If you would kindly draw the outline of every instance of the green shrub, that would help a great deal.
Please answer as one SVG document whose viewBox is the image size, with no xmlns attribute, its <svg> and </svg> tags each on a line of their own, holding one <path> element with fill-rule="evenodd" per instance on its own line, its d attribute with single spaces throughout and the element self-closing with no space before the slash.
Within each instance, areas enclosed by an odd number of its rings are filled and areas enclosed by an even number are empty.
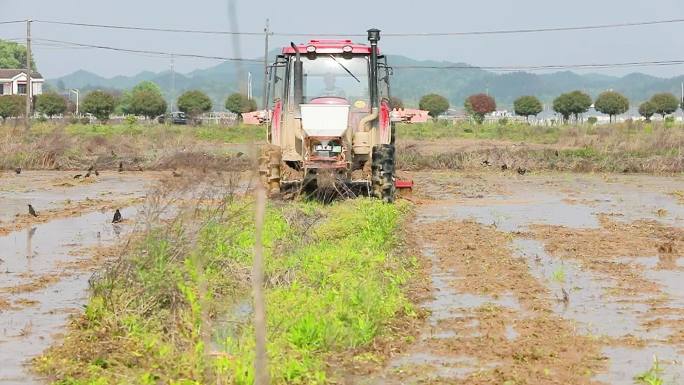
<svg viewBox="0 0 684 385">
<path fill-rule="evenodd" d="M 134 115 L 129 115 L 124 118 L 124 123 L 128 125 L 132 125 L 136 124 L 138 120 L 136 116 Z"/>
<path fill-rule="evenodd" d="M 670 128 L 674 127 L 675 123 L 675 117 L 673 116 L 666 116 L 664 120 L 665 127 Z"/>
<path fill-rule="evenodd" d="M 102 91 L 96 90 L 98 91 L 93 91 L 86 95 L 82 103 L 82 108 L 84 112 L 89 113 L 96 117 L 100 122 L 107 122 L 109 118 L 116 106 L 116 99 L 112 94 Z"/>
</svg>

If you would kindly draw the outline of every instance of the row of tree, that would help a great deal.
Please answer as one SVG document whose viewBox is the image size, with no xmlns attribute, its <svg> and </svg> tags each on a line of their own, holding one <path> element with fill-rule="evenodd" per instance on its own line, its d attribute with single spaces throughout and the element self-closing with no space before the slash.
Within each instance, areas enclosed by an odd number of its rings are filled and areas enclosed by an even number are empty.
<svg viewBox="0 0 684 385">
<path fill-rule="evenodd" d="M 574 91 L 558 96 L 553 102 L 553 110 L 562 116 L 563 120 L 567 121 L 573 118 L 577 120 L 593 106 L 595 110 L 609 116 L 611 121 L 618 115 L 624 114 L 629 110 L 630 102 L 624 95 L 614 91 L 607 91 L 600 94 L 595 101 L 587 94 L 581 91 Z M 659 93 L 652 96 L 652 98 L 639 106 L 639 114 L 649 121 L 653 115 L 658 114 L 664 117 L 673 113 L 680 107 L 680 101 L 672 93 Z M 497 108 L 495 99 L 491 96 L 486 94 L 476 94 L 467 98 L 464 103 L 465 112 L 479 123 L 483 122 L 487 114 L 494 112 Z M 516 115 L 523 116 L 528 119 L 539 114 L 543 111 L 543 104 L 536 96 L 521 96 L 514 101 L 514 111 Z M 431 94 L 423 96 L 420 100 L 418 108 L 428 111 L 430 116 L 435 118 L 448 110 L 450 105 L 448 99 L 438 94 Z M 403 108 L 403 102 L 393 99 L 391 103 L 393 108 Z M 681 108 L 684 109 L 684 102 L 682 102 Z"/>
<path fill-rule="evenodd" d="M 88 93 L 83 99 L 80 106 L 80 111 L 91 114 L 101 121 L 107 121 L 116 110 L 127 115 L 135 115 L 152 119 L 167 112 L 168 105 L 162 94 L 161 90 L 154 82 L 144 81 L 119 96 L 109 92 L 99 90 Z M 212 109 L 213 105 L 211 100 L 204 92 L 197 90 L 189 90 L 179 96 L 176 102 L 178 109 L 193 118 Z M 65 114 L 69 109 L 68 99 L 64 96 L 53 92 L 48 92 L 35 97 L 35 111 L 42 115 L 49 117 Z M 25 111 L 25 100 L 23 96 L 12 95 L 8 96 L 0 96 L 0 117 L 5 118 L 22 116 Z M 247 98 L 244 94 L 236 93 L 229 96 L 225 102 L 226 109 L 237 114 L 255 111 L 257 106 L 255 101 Z"/>
<path fill-rule="evenodd" d="M 469 97 L 465 100 L 464 106 L 467 114 L 473 118 L 478 123 L 482 123 L 487 115 L 488 114 L 496 111 L 496 103 L 493 97 L 486 94 L 476 94 Z M 436 118 L 448 110 L 450 106 L 448 99 L 438 94 L 429 94 L 422 97 L 419 102 L 419 108 L 428 112 L 431 117 Z"/>
</svg>

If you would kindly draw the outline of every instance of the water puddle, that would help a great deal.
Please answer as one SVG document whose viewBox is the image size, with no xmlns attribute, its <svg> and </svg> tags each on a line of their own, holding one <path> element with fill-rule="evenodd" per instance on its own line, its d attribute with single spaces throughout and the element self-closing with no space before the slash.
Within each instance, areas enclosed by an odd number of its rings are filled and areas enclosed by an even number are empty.
<svg viewBox="0 0 684 385">
<path fill-rule="evenodd" d="M 434 298 L 421 305 L 431 312 L 428 321 L 432 329 L 433 334 L 448 333 L 454 332 L 449 330 L 435 330 L 443 321 L 465 316 L 469 311 L 480 307 L 486 304 L 496 305 L 517 311 L 521 311 L 521 307 L 517 299 L 512 295 L 504 295 L 496 297 L 470 294 L 471 293 L 458 293 L 452 286 L 452 281 L 458 280 L 458 273 L 451 269 L 446 269 L 439 266 L 439 261 L 434 249 L 427 245 L 422 251 L 424 255 L 430 259 L 431 263 L 431 276 L 432 286 L 435 293 Z"/>
<path fill-rule="evenodd" d="M 607 296 L 607 291 L 616 285 L 612 280 L 581 269 L 577 264 L 571 261 L 555 259 L 546 253 L 543 243 L 537 240 L 521 239 L 514 239 L 513 244 L 516 250 L 516 254 L 526 260 L 532 274 L 539 280 L 547 285 L 554 295 L 554 311 L 564 317 L 577 321 L 580 332 L 584 334 L 598 336 L 621 337 L 632 334 L 644 338 L 659 338 L 669 334 L 670 330 L 663 330 L 648 332 L 640 331 L 640 316 L 648 311 L 649 307 L 642 303 L 635 302 L 633 298 L 621 300 L 617 298 Z M 568 295 L 568 303 L 563 302 L 563 289 Z"/>
<path fill-rule="evenodd" d="M 407 377 L 402 384 L 412 384 L 423 383 L 426 381 L 440 379 L 462 379 L 475 372 L 486 369 L 491 368 L 491 366 L 478 367 L 478 361 L 470 357 L 448 357 L 426 353 L 417 353 L 410 356 L 405 356 L 393 361 L 390 365 L 390 370 L 399 376 L 405 375 Z M 417 373 L 422 371 L 420 380 L 411 380 L 410 377 L 414 377 Z"/>
<path fill-rule="evenodd" d="M 668 321 L 684 321 L 684 265 L 684 259 L 677 255 L 666 255 L 616 259 L 611 261 L 641 266 L 644 278 L 659 284 L 667 298 L 654 298 L 644 295 L 617 296 L 613 290 L 619 283 L 609 276 L 585 270 L 577 263 L 552 257 L 546 252 L 543 240 L 512 238 L 517 256 L 525 259 L 533 276 L 550 288 L 554 313 L 575 322 L 578 333 L 627 340 L 634 338 L 646 341 L 646 347 L 607 346 L 602 352 L 609 358 L 609 369 L 594 379 L 612 384 L 634 384 L 634 376 L 649 370 L 654 354 L 659 360 L 667 383 L 684 383 L 684 365 L 681 361 L 681 347 L 669 345 L 667 340 L 678 328 L 667 322 L 644 325 L 645 321 L 655 319 L 653 300 L 665 300 L 658 306 L 665 310 L 659 318 Z M 582 176 L 543 182 L 543 178 L 502 182 L 512 193 L 506 196 L 488 194 L 486 198 L 437 201 L 423 206 L 416 222 L 426 224 L 446 220 L 473 220 L 485 226 L 493 225 L 501 231 L 519 232 L 534 224 L 553 225 L 579 229 L 600 227 L 599 214 L 608 214 L 612 220 L 629 223 L 639 220 L 653 220 L 666 225 L 677 226 L 684 224 L 684 205 L 679 204 L 667 191 L 683 190 L 684 179 L 635 176 L 606 181 L 597 176 Z M 436 268 L 439 262 L 428 245 L 424 254 L 434 262 L 431 274 L 436 298 L 424 305 L 431 311 L 429 322 L 432 333 L 419 341 L 426 348 L 430 338 L 451 338 L 460 334 L 459 330 L 439 329 L 443 322 L 463 315 L 463 310 L 497 300 L 458 293 L 449 287 L 457 272 Z M 441 373 L 455 364 L 442 356 L 432 357 L 427 349 L 422 349 L 392 363 L 428 365 L 427 372 Z M 520 311 L 514 299 L 502 298 L 498 304 Z M 513 325 L 506 325 L 506 337 L 512 340 L 518 337 Z"/>
<path fill-rule="evenodd" d="M 88 281 L 92 273 L 86 269 L 80 269 L 72 264 L 84 258 L 78 255 L 81 248 L 112 245 L 127 233 L 138 208 L 132 207 L 121 210 L 123 216 L 130 219 L 125 224 L 111 224 L 112 212 L 93 212 L 81 216 L 55 220 L 0 237 L 0 297 L 5 298 L 11 304 L 11 308 L 0 311 L 0 361 L 2 365 L 0 384 L 25 384 L 42 383 L 39 379 L 31 377 L 24 366 L 26 361 L 49 347 L 57 331 L 62 330 L 70 314 L 80 312 L 87 301 Z"/>
<path fill-rule="evenodd" d="M 251 298 L 244 298 L 236 303 L 218 319 L 213 323 L 212 327 L 213 335 L 211 341 L 211 348 L 215 351 L 225 351 L 229 348 L 226 344 L 227 339 L 237 337 L 239 328 L 249 322 L 253 312 L 253 304 Z"/>
<path fill-rule="evenodd" d="M 595 228 L 599 226 L 597 215 L 603 213 L 616 214 L 613 218 L 618 221 L 631 222 L 641 219 L 654 220 L 667 225 L 681 225 L 684 221 L 684 205 L 678 203 L 676 198 L 667 192 L 682 189 L 683 182 L 673 178 L 664 178 L 641 176 L 622 178 L 610 183 L 598 176 L 586 176 L 550 179 L 549 175 L 531 178 L 502 180 L 489 177 L 488 182 L 494 185 L 504 184 L 511 194 L 505 195 L 484 192 L 478 199 L 464 199 L 456 201 L 443 200 L 424 206 L 424 222 L 459 219 L 473 219 L 484 225 L 495 225 L 500 229 L 506 231 L 520 231 L 528 224 L 539 224 L 556 225 L 577 228 Z M 420 187 L 429 191 L 439 190 L 439 185 L 434 186 L 427 182 L 427 186 Z M 470 180 L 462 179 L 459 183 L 468 184 Z"/>
<path fill-rule="evenodd" d="M 454 281 L 458 279 L 458 272 L 451 269 L 443 268 L 433 247 L 425 244 L 421 252 L 431 261 L 431 269 L 430 273 L 432 286 L 435 294 L 433 298 L 422 304 L 423 308 L 429 310 L 428 326 L 420 335 L 418 339 L 419 343 L 410 351 L 391 360 L 387 368 L 388 372 L 380 379 L 376 379 L 371 382 L 363 381 L 361 383 L 388 384 L 411 384 L 438 379 L 462 379 L 479 370 L 491 369 L 492 365 L 484 365 L 478 362 L 475 358 L 466 356 L 448 356 L 432 353 L 433 341 L 454 338 L 464 334 L 463 330 L 455 330 L 450 321 L 462 319 L 471 315 L 471 311 L 486 304 L 493 304 L 520 312 L 521 307 L 516 298 L 511 295 L 494 297 L 457 292 L 453 287 Z M 517 333 L 510 324 L 506 330 L 507 337 L 513 339 L 517 338 Z M 471 326 L 478 327 L 475 319 Z M 469 332 L 468 336 L 473 337 L 477 336 Z"/>
<path fill-rule="evenodd" d="M 578 228 L 597 228 L 599 224 L 594 208 L 565 203 L 562 196 L 557 196 L 541 193 L 537 193 L 529 196 L 511 199 L 502 197 L 489 201 L 484 205 L 480 202 L 463 202 L 451 205 L 434 205 L 426 207 L 424 216 L 419 220 L 425 223 L 446 220 L 474 220 L 484 225 L 494 225 L 502 231 L 519 231 L 524 230 L 527 224 L 543 224 L 564 226 Z"/>
<path fill-rule="evenodd" d="M 659 284 L 668 297 L 668 306 L 675 307 L 684 309 L 684 258 L 679 258 L 679 256 L 672 254 L 663 254 L 656 257 L 620 258 L 619 262 L 640 265 L 643 267 L 643 273 L 646 278 Z"/>
<path fill-rule="evenodd" d="M 664 380 L 663 384 L 680 384 L 684 383 L 684 364 L 682 361 L 682 356 L 675 348 L 667 346 L 650 346 L 638 349 L 622 347 L 610 347 L 604 348 L 603 352 L 606 356 L 611 358 L 607 372 L 597 375 L 594 379 L 613 385 L 632 385 L 636 383 L 635 378 L 647 371 L 652 367 L 654 358 L 657 358 L 659 367 L 662 371 L 661 376 Z"/>
<path fill-rule="evenodd" d="M 0 222 L 9 222 L 18 214 L 25 214 L 27 210 L 27 204 L 31 203 L 38 211 L 57 209 L 63 206 L 67 199 L 75 202 L 89 199 L 103 199 L 107 200 L 113 198 L 120 199 L 142 197 L 153 180 L 150 175 L 128 173 L 120 174 L 113 172 L 102 172 L 95 182 L 89 183 L 73 182 L 73 176 L 79 172 L 25 172 L 18 176 L 10 176 L 4 182 L 0 180 L 0 199 L 3 203 L 0 207 Z"/>
<path fill-rule="evenodd" d="M 618 298 L 606 294 L 615 284 L 612 280 L 580 269 L 575 263 L 557 260 L 549 256 L 545 251 L 542 243 L 535 240 L 515 239 L 514 243 L 520 256 L 526 259 L 532 273 L 552 290 L 559 300 L 563 289 L 569 293 L 569 302 L 556 301 L 553 311 L 566 318 L 577 321 L 578 332 L 586 335 L 603 336 L 618 338 L 636 337 L 650 342 L 650 346 L 644 348 L 606 347 L 603 352 L 610 362 L 608 371 L 595 378 L 611 384 L 634 384 L 633 377 L 647 370 L 650 366 L 650 358 L 655 354 L 662 362 L 662 369 L 668 378 L 676 376 L 683 379 L 684 367 L 675 361 L 679 358 L 676 348 L 659 341 L 664 341 L 673 333 L 672 329 L 664 326 L 649 328 L 643 327 L 643 321 L 652 317 L 648 315 L 652 307 L 646 303 L 650 298 Z M 668 271 L 648 271 L 646 275 L 662 284 L 669 282 L 676 287 L 668 293 L 673 295 L 672 300 L 668 301 L 668 306 L 676 308 L 684 308 L 683 293 L 684 273 Z M 638 258 L 637 260 L 653 266 L 658 265 L 650 258 Z M 665 274 L 679 274 L 676 278 L 665 278 Z"/>
</svg>

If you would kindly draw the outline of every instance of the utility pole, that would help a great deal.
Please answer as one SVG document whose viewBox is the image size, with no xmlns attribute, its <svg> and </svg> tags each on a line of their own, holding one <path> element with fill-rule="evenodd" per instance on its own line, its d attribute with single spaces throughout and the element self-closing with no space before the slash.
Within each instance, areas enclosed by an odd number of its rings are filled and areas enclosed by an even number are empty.
<svg viewBox="0 0 684 385">
<path fill-rule="evenodd" d="M 267 18 L 264 30 L 265 36 L 264 64 L 264 77 L 262 93 L 262 109 L 266 111 L 268 103 L 267 97 L 268 71 L 268 64 L 269 42 L 269 36 L 271 35 L 270 28 L 270 22 Z"/>
<path fill-rule="evenodd" d="M 27 80 L 26 87 L 26 107 L 25 126 L 26 130 L 30 130 L 31 103 L 32 94 L 31 69 L 31 24 L 32 20 L 28 19 L 26 22 L 27 31 L 26 40 L 26 53 L 27 57 L 26 62 L 27 66 L 26 71 Z"/>
<path fill-rule="evenodd" d="M 70 92 L 74 93 L 76 96 L 76 116 L 80 117 L 79 108 L 79 95 L 80 91 L 77 89 L 71 89 Z"/>
<path fill-rule="evenodd" d="M 174 112 L 175 108 L 174 108 L 176 100 L 175 83 L 175 68 L 174 55 L 171 55 L 171 64 L 170 62 L 171 74 L 171 112 Z"/>
<path fill-rule="evenodd" d="M 231 29 L 233 48 L 233 56 L 238 59 L 241 58 L 241 40 L 239 31 L 236 4 L 236 0 L 228 0 L 228 17 Z M 235 62 L 236 72 L 236 79 L 238 82 L 238 90 L 241 94 L 246 95 L 245 73 L 242 62 L 239 60 Z"/>
<path fill-rule="evenodd" d="M 247 84 L 247 96 L 250 101 L 253 97 L 252 90 L 252 74 L 253 73 L 249 72 L 248 73 L 247 79 L 248 77 Z"/>
</svg>

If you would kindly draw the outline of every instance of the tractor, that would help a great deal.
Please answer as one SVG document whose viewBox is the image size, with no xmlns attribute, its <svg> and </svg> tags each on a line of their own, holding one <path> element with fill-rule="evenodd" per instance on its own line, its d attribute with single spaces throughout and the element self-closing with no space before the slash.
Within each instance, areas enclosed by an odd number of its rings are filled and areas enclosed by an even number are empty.
<svg viewBox="0 0 684 385">
<path fill-rule="evenodd" d="M 380 30 L 370 29 L 368 33 L 369 44 L 360 44 L 347 40 L 312 40 L 305 44 L 292 43 L 284 48 L 269 69 L 267 93 L 269 118 L 267 136 L 268 144 L 262 147 L 259 162 L 260 176 L 271 195 L 295 191 L 333 189 L 345 196 L 365 194 L 393 203 L 397 186 L 407 186 L 406 181 L 395 181 L 395 131 L 390 116 L 390 77 L 392 73 L 386 59 L 379 51 Z"/>
</svg>

